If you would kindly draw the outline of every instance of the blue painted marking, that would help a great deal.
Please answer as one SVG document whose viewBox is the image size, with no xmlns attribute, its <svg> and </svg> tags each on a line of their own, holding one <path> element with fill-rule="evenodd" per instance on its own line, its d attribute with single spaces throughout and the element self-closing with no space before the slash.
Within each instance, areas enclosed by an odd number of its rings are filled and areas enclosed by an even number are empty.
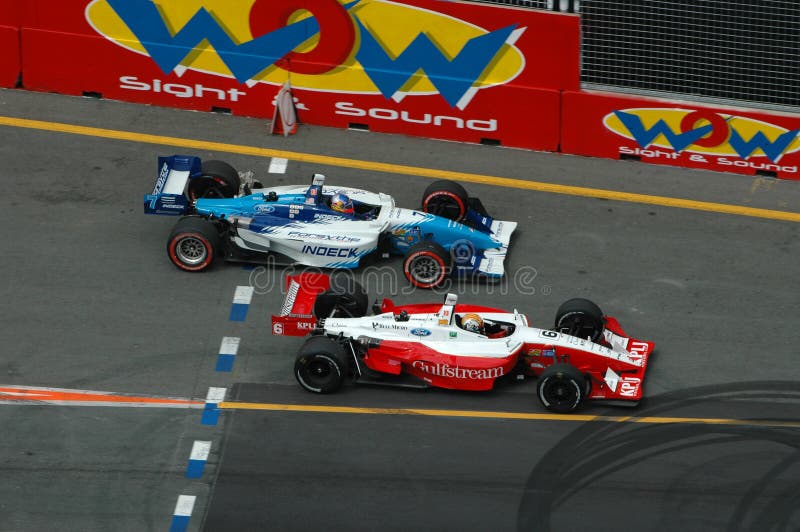
<svg viewBox="0 0 800 532">
<path fill-rule="evenodd" d="M 173 516 L 172 522 L 169 531 L 172 532 L 184 532 L 187 530 L 190 518 L 190 516 Z"/>
<path fill-rule="evenodd" d="M 188 478 L 201 478 L 203 474 L 206 461 L 204 460 L 191 460 L 190 458 L 188 465 L 185 476 Z"/>
<path fill-rule="evenodd" d="M 224 372 L 228 372 L 232 371 L 235 359 L 235 355 L 227 354 L 219 354 L 216 367 L 216 371 Z"/>
<path fill-rule="evenodd" d="M 203 412 L 201 419 L 201 423 L 205 425 L 216 425 L 219 417 L 220 410 L 217 403 L 206 403 Z"/>
<path fill-rule="evenodd" d="M 232 321 L 245 321 L 248 312 L 249 304 L 233 303 L 230 313 L 229 320 Z"/>
</svg>

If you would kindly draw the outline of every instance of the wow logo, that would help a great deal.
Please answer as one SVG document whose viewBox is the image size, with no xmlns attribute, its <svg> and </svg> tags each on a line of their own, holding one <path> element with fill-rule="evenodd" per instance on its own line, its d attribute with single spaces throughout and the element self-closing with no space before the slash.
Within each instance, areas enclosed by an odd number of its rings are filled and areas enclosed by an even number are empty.
<svg viewBox="0 0 800 532">
<path fill-rule="evenodd" d="M 634 140 L 644 149 L 652 146 L 673 149 L 676 153 L 685 152 L 722 156 L 737 156 L 744 160 L 753 157 L 766 157 L 775 164 L 783 155 L 800 150 L 799 129 L 789 130 L 776 125 L 749 118 L 723 114 L 705 110 L 695 110 L 660 108 L 638 108 L 614 111 L 604 117 L 603 122 L 606 128 L 623 137 Z"/>
<path fill-rule="evenodd" d="M 99 34 L 128 50 L 149 56 L 166 75 L 173 71 L 181 75 L 186 68 L 232 78 L 249 85 L 258 82 L 281 84 L 290 76 L 293 87 L 336 92 L 379 94 L 397 101 L 410 94 L 440 94 L 451 107 L 465 108 L 479 89 L 511 82 L 522 70 L 526 61 L 514 43 L 525 30 L 513 24 L 490 32 L 470 23 L 432 11 L 382 0 L 361 0 L 345 3 L 334 0 L 174 0 L 94 0 L 86 7 L 86 18 Z"/>
</svg>

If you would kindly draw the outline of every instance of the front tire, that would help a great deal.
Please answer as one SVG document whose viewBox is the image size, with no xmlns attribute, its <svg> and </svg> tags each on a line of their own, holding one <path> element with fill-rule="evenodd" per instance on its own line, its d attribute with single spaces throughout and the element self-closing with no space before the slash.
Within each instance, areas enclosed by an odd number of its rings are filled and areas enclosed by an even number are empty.
<svg viewBox="0 0 800 532">
<path fill-rule="evenodd" d="M 602 310 L 593 302 L 587 299 L 579 298 L 574 298 L 563 303 L 557 310 L 555 320 L 555 330 L 562 333 L 567 334 L 595 342 L 601 338 L 604 328 L 604 316 Z"/>
<path fill-rule="evenodd" d="M 313 336 L 308 339 L 299 350 L 295 364 L 295 376 L 299 384 L 308 391 L 321 394 L 329 394 L 338 391 L 342 385 L 347 374 L 349 366 L 343 346 L 330 338 L 323 336 Z"/>
<path fill-rule="evenodd" d="M 168 256 L 173 264 L 181 270 L 192 272 L 198 272 L 208 269 L 211 265 L 221 246 L 221 239 L 216 227 L 213 223 L 203 218 L 195 217 L 185 217 L 178 221 L 170 234 L 167 245 Z"/>
<path fill-rule="evenodd" d="M 556 363 L 545 369 L 540 376 L 537 383 L 537 394 L 540 401 L 546 409 L 558 413 L 569 413 L 575 410 L 586 397 L 585 393 L 589 388 L 583 375 L 573 365 L 562 363 Z"/>
<path fill-rule="evenodd" d="M 233 198 L 239 191 L 241 183 L 238 172 L 229 164 L 223 161 L 215 160 L 211 160 L 202 162 L 202 175 L 189 180 L 187 194 L 191 200 L 195 200 L 199 198 Z"/>
<path fill-rule="evenodd" d="M 454 181 L 446 180 L 437 180 L 427 187 L 423 195 L 421 207 L 421 211 L 457 221 L 463 220 L 467 213 L 468 205 L 468 194 L 462 185 Z"/>
<path fill-rule="evenodd" d="M 434 288 L 443 284 L 451 269 L 451 257 L 441 245 L 433 242 L 424 241 L 416 244 L 409 249 L 404 259 L 403 270 L 406 277 L 413 286 L 420 288 Z"/>
</svg>

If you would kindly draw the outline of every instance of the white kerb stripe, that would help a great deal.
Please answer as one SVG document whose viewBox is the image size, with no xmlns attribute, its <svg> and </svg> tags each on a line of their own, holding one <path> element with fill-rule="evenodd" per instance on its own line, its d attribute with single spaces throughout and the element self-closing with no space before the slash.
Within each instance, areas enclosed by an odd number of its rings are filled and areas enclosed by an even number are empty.
<svg viewBox="0 0 800 532">
<path fill-rule="evenodd" d="M 237 354 L 240 341 L 240 337 L 223 337 L 221 343 L 219 354 L 231 355 L 235 355 Z"/>
<path fill-rule="evenodd" d="M 277 173 L 282 174 L 286 172 L 287 167 L 288 163 L 288 159 L 284 158 L 279 158 L 275 157 L 271 159 L 269 167 L 269 173 Z"/>
<path fill-rule="evenodd" d="M 173 516 L 187 517 L 191 516 L 196 499 L 196 496 L 184 495 L 179 495 L 175 508 Z"/>
<path fill-rule="evenodd" d="M 194 441 L 192 449 L 190 456 L 190 460 L 195 460 L 206 461 L 210 453 L 211 441 Z"/>
<path fill-rule="evenodd" d="M 210 387 L 207 394 L 206 403 L 218 403 L 223 401 L 225 397 L 226 392 L 226 388 Z"/>
<path fill-rule="evenodd" d="M 233 300 L 233 304 L 245 304 L 249 305 L 253 296 L 254 288 L 250 286 L 237 286 L 235 292 Z"/>
</svg>

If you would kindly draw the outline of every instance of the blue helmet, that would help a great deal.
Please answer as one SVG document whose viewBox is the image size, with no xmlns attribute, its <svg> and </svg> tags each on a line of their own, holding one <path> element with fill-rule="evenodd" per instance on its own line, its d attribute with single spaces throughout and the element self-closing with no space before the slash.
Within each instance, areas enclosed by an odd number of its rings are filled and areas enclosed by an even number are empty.
<svg viewBox="0 0 800 532">
<path fill-rule="evenodd" d="M 337 193 L 332 197 L 331 202 L 331 206 L 332 210 L 343 213 L 348 214 L 353 214 L 354 212 L 353 204 L 350 198 L 346 194 Z"/>
</svg>

